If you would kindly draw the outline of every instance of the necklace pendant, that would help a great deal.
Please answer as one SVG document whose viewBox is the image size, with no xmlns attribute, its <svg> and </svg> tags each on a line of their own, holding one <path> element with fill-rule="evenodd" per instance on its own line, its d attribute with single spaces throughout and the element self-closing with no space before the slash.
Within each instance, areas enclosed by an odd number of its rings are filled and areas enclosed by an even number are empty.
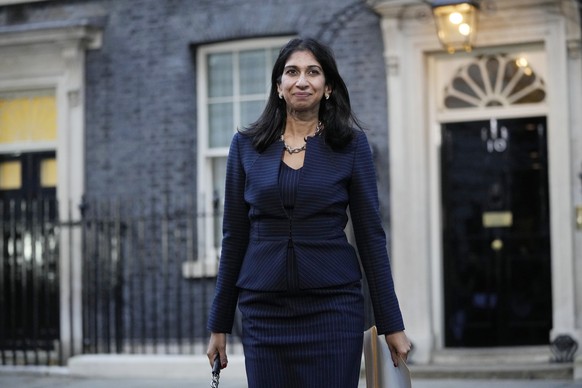
<svg viewBox="0 0 582 388">
<path fill-rule="evenodd" d="M 306 143 L 299 147 L 292 147 L 286 144 L 284 140 L 284 135 L 281 135 L 281 140 L 283 143 L 285 151 L 286 151 L 291 155 L 305 151 L 306 147 Z"/>
<path fill-rule="evenodd" d="M 299 147 L 291 147 L 286 144 L 284 144 L 285 150 L 291 155 L 305 151 L 306 147 L 305 143 L 303 146 Z"/>
</svg>

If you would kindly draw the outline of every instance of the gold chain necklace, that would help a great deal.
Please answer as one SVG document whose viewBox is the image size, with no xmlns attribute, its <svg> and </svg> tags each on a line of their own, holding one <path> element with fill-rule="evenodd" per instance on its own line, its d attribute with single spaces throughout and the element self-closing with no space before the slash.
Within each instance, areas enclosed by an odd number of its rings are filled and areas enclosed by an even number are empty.
<svg viewBox="0 0 582 388">
<path fill-rule="evenodd" d="M 305 143 L 302 146 L 298 147 L 292 147 L 286 144 L 286 143 L 284 139 L 284 134 L 282 134 L 280 138 L 284 145 L 285 150 L 291 155 L 293 154 L 302 152 L 306 150 L 307 141 L 307 137 L 315 136 L 319 135 L 319 134 L 323 128 L 322 122 L 318 122 L 316 129 L 314 134 L 310 136 L 306 136 L 304 139 Z"/>
</svg>

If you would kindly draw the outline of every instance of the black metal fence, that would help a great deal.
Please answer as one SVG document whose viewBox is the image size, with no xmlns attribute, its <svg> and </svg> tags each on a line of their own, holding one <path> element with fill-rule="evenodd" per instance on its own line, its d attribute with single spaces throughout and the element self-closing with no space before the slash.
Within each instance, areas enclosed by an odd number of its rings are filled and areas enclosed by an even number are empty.
<svg viewBox="0 0 582 388">
<path fill-rule="evenodd" d="M 208 335 L 206 321 L 214 290 L 217 261 L 216 257 L 217 247 L 205 248 L 209 225 L 219 221 L 220 214 L 199 214 L 194 200 L 186 198 L 136 200 L 87 201 L 83 204 L 81 221 L 57 221 L 56 202 L 46 205 L 42 203 L 4 203 L 2 209 L 0 246 L 3 256 L 0 265 L 0 351 L 3 365 L 65 364 L 64 355 L 75 353 L 63 348 L 62 327 L 81 327 L 80 347 L 81 353 L 172 354 L 205 354 Z M 60 265 L 81 265 L 79 280 L 72 271 L 66 281 L 73 297 L 80 297 L 80 314 L 72 313 L 63 319 L 70 319 L 70 325 L 63 326 L 59 319 L 63 298 L 59 299 Z M 59 244 L 61 235 L 74 229 L 81 232 L 81 246 L 69 261 L 59 260 Z M 235 324 L 231 339 L 233 345 L 238 343 L 239 325 Z"/>
</svg>

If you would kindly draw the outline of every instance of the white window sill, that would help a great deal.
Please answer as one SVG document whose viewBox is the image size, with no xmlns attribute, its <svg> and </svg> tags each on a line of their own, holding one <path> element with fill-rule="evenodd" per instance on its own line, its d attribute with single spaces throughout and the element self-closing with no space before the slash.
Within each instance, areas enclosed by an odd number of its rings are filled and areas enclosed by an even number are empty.
<svg viewBox="0 0 582 388">
<path fill-rule="evenodd" d="M 195 261 L 186 261 L 182 263 L 182 277 L 189 279 L 196 279 L 210 277 L 216 277 L 218 270 L 218 262 L 215 257 L 210 258 L 204 258 L 203 260 Z"/>
</svg>

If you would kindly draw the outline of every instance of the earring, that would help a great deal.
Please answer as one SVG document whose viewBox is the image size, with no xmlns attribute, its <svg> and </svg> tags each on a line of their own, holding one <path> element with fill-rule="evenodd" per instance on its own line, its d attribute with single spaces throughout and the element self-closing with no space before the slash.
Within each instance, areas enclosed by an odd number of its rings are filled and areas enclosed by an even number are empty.
<svg viewBox="0 0 582 388">
<path fill-rule="evenodd" d="M 326 93 L 325 95 L 325 99 L 328 100 L 330 98 L 330 94 Z"/>
<path fill-rule="evenodd" d="M 281 94 L 278 95 L 280 99 L 283 99 L 283 94 L 279 93 Z"/>
</svg>

